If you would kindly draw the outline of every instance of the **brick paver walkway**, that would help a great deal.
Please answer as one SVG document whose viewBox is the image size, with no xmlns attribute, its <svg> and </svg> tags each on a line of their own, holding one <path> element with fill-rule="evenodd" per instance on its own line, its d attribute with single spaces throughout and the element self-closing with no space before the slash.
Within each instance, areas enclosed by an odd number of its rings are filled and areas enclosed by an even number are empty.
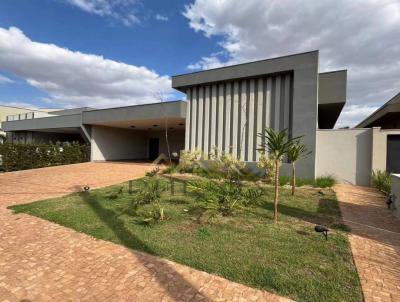
<svg viewBox="0 0 400 302">
<path fill-rule="evenodd" d="M 81 189 L 86 184 L 93 188 L 117 183 L 141 176 L 153 167 L 147 164 L 123 163 L 114 163 L 88 163 L 0 174 L 0 301 L 166 301 L 289 301 L 272 294 L 232 282 L 225 279 L 159 258 L 131 250 L 115 244 L 95 239 L 89 236 L 29 215 L 23 214 L 15 215 L 5 208 L 10 205 L 64 195 Z"/>
<path fill-rule="evenodd" d="M 337 185 L 335 188 L 345 223 L 349 225 L 352 229 L 350 237 L 350 241 L 354 259 L 360 278 L 364 295 L 365 301 L 400 301 L 400 221 L 387 209 L 384 196 L 374 189 L 365 187 L 360 187 L 348 185 Z"/>
</svg>

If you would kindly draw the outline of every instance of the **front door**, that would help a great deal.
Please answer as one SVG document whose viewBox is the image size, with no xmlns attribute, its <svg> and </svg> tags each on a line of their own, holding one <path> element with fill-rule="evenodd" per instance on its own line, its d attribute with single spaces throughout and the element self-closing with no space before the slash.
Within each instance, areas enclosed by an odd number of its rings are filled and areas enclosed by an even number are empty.
<svg viewBox="0 0 400 302">
<path fill-rule="evenodd" d="M 387 166 L 386 168 L 388 173 L 400 173 L 400 135 L 388 135 L 387 138 Z"/>
<path fill-rule="evenodd" d="M 156 159 L 159 155 L 159 138 L 150 138 L 149 141 L 149 159 L 152 160 Z"/>
</svg>

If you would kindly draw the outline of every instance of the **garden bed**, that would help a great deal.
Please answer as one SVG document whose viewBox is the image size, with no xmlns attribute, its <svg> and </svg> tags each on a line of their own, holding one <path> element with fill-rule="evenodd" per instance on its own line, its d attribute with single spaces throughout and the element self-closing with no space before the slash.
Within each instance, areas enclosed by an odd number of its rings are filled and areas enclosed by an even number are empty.
<svg viewBox="0 0 400 302">
<path fill-rule="evenodd" d="M 164 192 L 160 203 L 165 213 L 165 220 L 149 225 L 144 222 L 142 214 L 152 210 L 153 205 L 143 205 L 133 214 L 128 210 L 134 195 L 130 195 L 128 183 L 91 191 L 73 194 L 65 197 L 46 200 L 23 205 L 12 206 L 12 210 L 17 213 L 27 213 L 71 228 L 98 238 L 124 245 L 130 248 L 156 255 L 254 287 L 259 288 L 301 301 L 361 301 L 362 297 L 359 279 L 353 262 L 346 231 L 341 223 L 339 207 L 334 193 L 326 189 L 323 193 L 315 189 L 298 189 L 296 196 L 291 196 L 289 189 L 282 188 L 279 209 L 279 222 L 275 225 L 272 219 L 273 211 L 273 188 L 265 187 L 263 195 L 258 202 L 250 205 L 244 210 L 237 211 L 231 216 L 217 216 L 211 221 L 205 217 L 204 210 L 192 196 L 184 192 L 182 182 L 175 182 L 173 196 L 170 190 Z M 322 224 L 331 227 L 327 242 L 322 235 L 314 232 L 314 224 Z M 161 178 L 160 182 L 168 184 L 168 180 Z M 140 181 L 133 181 L 133 188 Z"/>
</svg>

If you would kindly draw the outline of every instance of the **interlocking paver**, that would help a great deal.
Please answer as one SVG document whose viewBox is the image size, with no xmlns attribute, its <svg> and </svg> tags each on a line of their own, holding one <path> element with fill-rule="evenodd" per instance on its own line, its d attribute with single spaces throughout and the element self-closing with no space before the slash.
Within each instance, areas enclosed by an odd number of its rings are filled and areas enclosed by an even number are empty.
<svg viewBox="0 0 400 302">
<path fill-rule="evenodd" d="M 336 186 L 335 189 L 344 220 L 351 228 L 350 242 L 355 263 L 359 274 L 365 301 L 400 301 L 400 222 L 386 206 L 385 201 L 385 197 L 375 189 L 341 184 Z"/>
<path fill-rule="evenodd" d="M 95 188 L 118 183 L 142 176 L 154 167 L 151 164 L 109 162 L 105 163 L 87 163 L 0 174 L 0 301 L 75 301 L 212 301 L 285 301 L 289 300 L 264 291 L 253 289 L 204 272 L 199 271 L 161 258 L 130 250 L 122 246 L 93 238 L 89 236 L 35 217 L 24 214 L 13 215 L 7 206 L 48 198 L 62 196 L 80 190 L 85 185 Z"/>
</svg>

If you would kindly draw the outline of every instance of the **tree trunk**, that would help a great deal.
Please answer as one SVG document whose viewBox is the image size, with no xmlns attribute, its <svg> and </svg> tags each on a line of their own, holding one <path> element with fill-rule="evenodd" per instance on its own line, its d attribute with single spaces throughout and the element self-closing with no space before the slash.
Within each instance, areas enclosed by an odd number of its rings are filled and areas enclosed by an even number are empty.
<svg viewBox="0 0 400 302">
<path fill-rule="evenodd" d="M 296 181 L 295 162 L 292 162 L 292 197 L 295 193 Z"/>
<path fill-rule="evenodd" d="M 274 205 L 274 222 L 277 223 L 278 219 L 278 207 L 279 189 L 279 160 L 276 159 L 275 162 L 275 186 Z"/>
</svg>

